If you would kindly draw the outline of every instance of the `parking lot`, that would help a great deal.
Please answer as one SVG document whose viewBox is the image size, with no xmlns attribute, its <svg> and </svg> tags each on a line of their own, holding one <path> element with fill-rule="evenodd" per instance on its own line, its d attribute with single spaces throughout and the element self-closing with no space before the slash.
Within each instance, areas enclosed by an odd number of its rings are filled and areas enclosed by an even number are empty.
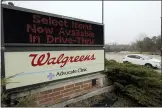
<svg viewBox="0 0 162 108">
<path fill-rule="evenodd" d="M 106 55 L 105 55 L 108 60 L 114 60 L 118 62 L 122 63 L 122 60 L 125 55 L 129 54 L 129 52 L 118 52 L 120 53 L 112 52 L 108 52 L 110 53 L 106 53 Z M 153 58 L 155 58 L 161 60 L 161 56 L 159 55 L 146 55 L 149 56 Z M 161 72 L 161 69 L 155 69 L 156 71 Z"/>
</svg>

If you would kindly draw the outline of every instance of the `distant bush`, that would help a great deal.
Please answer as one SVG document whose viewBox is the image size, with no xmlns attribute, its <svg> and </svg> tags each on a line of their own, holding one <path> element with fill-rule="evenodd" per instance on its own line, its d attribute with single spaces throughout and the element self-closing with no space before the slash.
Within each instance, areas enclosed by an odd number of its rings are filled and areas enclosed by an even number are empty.
<svg viewBox="0 0 162 108">
<path fill-rule="evenodd" d="M 119 92 L 130 97 L 138 102 L 140 105 L 145 106 L 162 106 L 162 81 L 160 73 L 157 72 L 152 69 L 148 69 L 147 67 L 141 66 L 136 65 L 128 63 L 117 63 L 116 61 L 112 60 L 108 61 L 107 59 L 105 64 L 106 66 L 106 72 L 105 72 L 112 81 L 116 83 L 117 86 L 120 86 Z"/>
</svg>

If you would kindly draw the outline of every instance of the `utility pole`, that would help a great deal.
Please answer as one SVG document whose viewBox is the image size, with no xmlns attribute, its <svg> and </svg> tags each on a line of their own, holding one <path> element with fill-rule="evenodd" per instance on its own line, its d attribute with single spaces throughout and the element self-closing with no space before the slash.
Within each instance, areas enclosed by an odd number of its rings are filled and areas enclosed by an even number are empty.
<svg viewBox="0 0 162 108">
<path fill-rule="evenodd" d="M 104 22 L 104 0 L 102 0 L 102 25 Z"/>
</svg>

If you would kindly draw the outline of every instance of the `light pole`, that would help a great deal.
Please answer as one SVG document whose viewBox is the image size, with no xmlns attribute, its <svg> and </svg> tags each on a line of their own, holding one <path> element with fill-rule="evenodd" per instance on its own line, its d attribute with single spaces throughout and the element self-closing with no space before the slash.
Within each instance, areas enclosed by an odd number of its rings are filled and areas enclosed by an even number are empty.
<svg viewBox="0 0 162 108">
<path fill-rule="evenodd" d="M 104 22 L 104 0 L 102 0 L 102 25 Z"/>
</svg>

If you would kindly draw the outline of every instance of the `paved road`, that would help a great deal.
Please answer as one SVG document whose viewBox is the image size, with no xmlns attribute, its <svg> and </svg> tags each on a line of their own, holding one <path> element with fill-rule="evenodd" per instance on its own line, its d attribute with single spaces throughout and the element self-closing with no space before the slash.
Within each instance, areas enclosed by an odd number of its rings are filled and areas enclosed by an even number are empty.
<svg viewBox="0 0 162 108">
<path fill-rule="evenodd" d="M 124 53 L 119 53 L 109 52 L 111 53 L 106 53 L 106 55 L 105 55 L 108 60 L 114 60 L 118 62 L 122 63 L 122 61 L 123 57 L 127 54 L 129 54 L 129 52 L 126 53 L 122 52 Z M 158 55 L 147 55 L 153 58 L 155 58 L 161 60 L 161 57 Z M 156 69 L 156 71 L 161 72 L 161 69 Z"/>
</svg>

